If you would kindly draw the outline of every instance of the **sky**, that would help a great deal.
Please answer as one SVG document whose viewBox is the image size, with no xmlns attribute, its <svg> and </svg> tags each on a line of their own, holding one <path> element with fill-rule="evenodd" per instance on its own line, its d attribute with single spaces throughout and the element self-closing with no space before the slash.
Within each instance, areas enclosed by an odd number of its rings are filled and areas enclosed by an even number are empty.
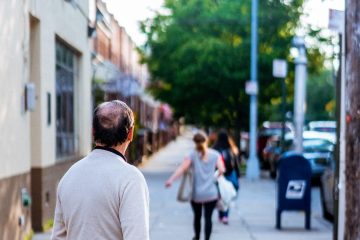
<svg viewBox="0 0 360 240">
<path fill-rule="evenodd" d="M 145 41 L 145 37 L 141 33 L 139 29 L 139 21 L 143 20 L 154 15 L 154 10 L 160 10 L 164 0 L 103 0 L 107 3 L 107 7 L 110 12 L 114 14 L 120 25 L 124 26 L 126 30 L 131 37 L 137 45 L 142 45 Z M 344 0 L 307 0 L 305 7 L 305 11 L 308 15 L 301 20 L 305 22 L 309 23 L 315 26 L 324 28 L 327 27 L 328 21 L 328 9 L 331 8 L 340 10 L 344 10 Z"/>
<path fill-rule="evenodd" d="M 139 26 L 139 21 L 143 20 L 150 17 L 154 16 L 154 10 L 159 10 L 163 4 L 163 0 L 104 0 L 110 13 L 114 14 L 115 17 L 118 21 L 120 25 L 124 26 L 126 30 L 131 37 L 137 45 L 143 44 L 145 41 L 144 35 L 140 33 Z"/>
</svg>

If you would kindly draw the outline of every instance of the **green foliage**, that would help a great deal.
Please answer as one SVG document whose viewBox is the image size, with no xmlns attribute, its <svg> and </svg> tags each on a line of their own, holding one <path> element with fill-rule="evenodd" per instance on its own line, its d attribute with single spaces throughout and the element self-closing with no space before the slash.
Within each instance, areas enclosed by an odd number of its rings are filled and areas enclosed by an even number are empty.
<svg viewBox="0 0 360 240">
<path fill-rule="evenodd" d="M 104 102 L 105 98 L 105 93 L 102 89 L 101 86 L 105 81 L 102 79 L 95 78 L 94 80 L 93 78 L 92 88 L 92 92 L 94 104 L 94 108 L 98 106 L 100 103 Z"/>
<path fill-rule="evenodd" d="M 232 128 L 248 128 L 249 97 L 245 93 L 245 82 L 250 79 L 250 60 L 251 0 L 165 0 L 166 14 L 157 13 L 155 17 L 142 22 L 141 29 L 147 36 L 147 41 L 143 49 L 143 62 L 147 63 L 152 76 L 150 91 L 161 100 L 169 103 L 174 107 L 176 116 L 184 116 L 188 122 L 208 126 Z M 260 87 L 259 100 L 259 115 L 260 121 L 268 119 L 271 114 L 272 99 L 280 97 L 281 91 L 281 82 L 273 79 L 272 74 L 272 62 L 275 57 L 290 60 L 290 53 L 291 41 L 295 33 L 302 11 L 303 0 L 267 0 L 259 3 L 259 40 L 258 79 Z M 288 88 L 291 89 L 293 73 L 289 73 Z M 315 70 L 322 60 L 319 56 L 314 66 Z"/>
<path fill-rule="evenodd" d="M 43 227 L 43 231 L 45 232 L 48 231 L 53 228 L 54 224 L 54 220 L 53 219 L 49 219 L 44 223 Z"/>
<path fill-rule="evenodd" d="M 34 235 L 34 232 L 31 228 L 30 233 L 29 231 L 26 235 L 25 233 L 24 240 L 32 240 Z"/>
<path fill-rule="evenodd" d="M 309 76 L 307 86 L 307 106 L 306 119 L 307 121 L 324 120 L 333 120 L 335 115 L 335 89 L 334 84 L 335 86 L 335 81 L 333 75 L 331 71 L 324 71 L 319 74 L 314 74 Z"/>
<path fill-rule="evenodd" d="M 134 127 L 134 131 L 133 136 L 134 134 L 134 139 L 128 148 L 129 159 L 128 160 L 130 164 L 137 165 L 140 163 L 141 163 L 141 157 L 143 157 L 139 155 L 139 150 L 137 144 L 139 140 L 137 137 L 138 135 L 139 130 L 141 127 L 140 123 L 140 119 L 136 116 L 136 113 L 133 114 L 135 114 L 134 118 L 135 120 Z"/>
</svg>

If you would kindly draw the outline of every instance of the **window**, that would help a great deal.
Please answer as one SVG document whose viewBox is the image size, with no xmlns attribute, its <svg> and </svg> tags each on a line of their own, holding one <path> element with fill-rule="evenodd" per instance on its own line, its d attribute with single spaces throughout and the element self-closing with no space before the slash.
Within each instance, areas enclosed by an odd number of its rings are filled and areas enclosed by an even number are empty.
<svg viewBox="0 0 360 240">
<path fill-rule="evenodd" d="M 76 54 L 60 42 L 56 42 L 56 154 L 57 158 L 61 158 L 75 155 L 75 147 L 74 104 L 74 82 L 76 71 Z"/>
</svg>

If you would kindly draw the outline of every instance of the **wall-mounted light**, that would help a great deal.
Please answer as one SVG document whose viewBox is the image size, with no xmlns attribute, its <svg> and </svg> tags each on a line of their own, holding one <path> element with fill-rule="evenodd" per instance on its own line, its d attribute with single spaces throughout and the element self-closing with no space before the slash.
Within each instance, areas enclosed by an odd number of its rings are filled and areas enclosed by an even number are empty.
<svg viewBox="0 0 360 240">
<path fill-rule="evenodd" d="M 22 206 L 26 208 L 30 207 L 31 203 L 32 202 L 31 197 L 26 188 L 22 188 L 21 191 L 21 200 Z"/>
<path fill-rule="evenodd" d="M 87 27 L 88 33 L 88 37 L 91 38 L 95 37 L 96 33 L 96 28 L 88 25 L 88 29 Z"/>
</svg>

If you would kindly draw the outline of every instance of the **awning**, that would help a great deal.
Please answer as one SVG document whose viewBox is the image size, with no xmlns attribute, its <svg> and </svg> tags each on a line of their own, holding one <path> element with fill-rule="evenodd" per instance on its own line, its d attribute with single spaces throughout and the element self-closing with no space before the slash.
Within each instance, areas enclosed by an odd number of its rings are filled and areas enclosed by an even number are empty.
<svg viewBox="0 0 360 240">
<path fill-rule="evenodd" d="M 154 108 L 157 108 L 161 106 L 161 102 L 158 101 L 154 99 L 154 97 L 144 91 L 140 94 L 140 96 L 141 100 L 146 103 L 150 106 Z"/>
</svg>

